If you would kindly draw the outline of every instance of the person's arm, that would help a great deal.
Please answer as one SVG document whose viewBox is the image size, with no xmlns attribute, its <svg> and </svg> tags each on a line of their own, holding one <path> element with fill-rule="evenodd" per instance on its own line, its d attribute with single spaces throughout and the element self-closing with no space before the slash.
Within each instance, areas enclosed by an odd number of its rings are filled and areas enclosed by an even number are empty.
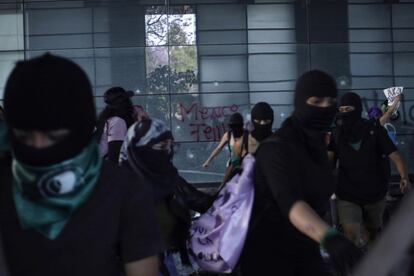
<svg viewBox="0 0 414 276">
<path fill-rule="evenodd" d="M 127 127 L 126 123 L 123 119 L 116 117 L 108 121 L 108 151 L 107 156 L 108 160 L 109 160 L 117 164 L 118 164 L 120 151 L 121 148 L 125 137 L 127 132 Z"/>
<path fill-rule="evenodd" d="M 227 143 L 229 143 L 229 138 L 228 140 L 229 135 L 227 131 L 222 137 L 220 142 L 218 146 L 216 147 L 208 158 L 204 163 L 202 166 L 205 168 L 207 168 L 212 160 L 219 154 Z"/>
<path fill-rule="evenodd" d="M 156 256 L 153 256 L 137 261 L 125 264 L 125 268 L 126 276 L 158 276 L 158 257 Z"/>
<path fill-rule="evenodd" d="M 329 254 L 331 263 L 336 270 L 346 275 L 360 258 L 360 252 L 354 244 L 333 228 L 328 226 L 304 199 L 303 189 L 301 184 L 303 180 L 300 176 L 300 172 L 297 169 L 295 157 L 292 153 L 292 149 L 287 144 L 268 143 L 270 144 L 262 144 L 258 151 L 256 161 L 257 169 L 263 173 L 267 184 L 283 216 L 287 217 L 290 223 L 299 231 L 322 246 Z"/>
<path fill-rule="evenodd" d="M 303 189 L 301 184 L 303 180 L 300 177 L 300 173 L 295 165 L 297 161 L 295 157 L 292 153 L 291 147 L 285 143 L 274 142 L 261 145 L 257 154 L 257 160 L 256 164 L 265 177 L 268 186 L 283 215 L 301 232 L 310 238 L 319 243 L 329 227 L 310 206 L 304 199 Z"/>
<path fill-rule="evenodd" d="M 394 143 L 393 143 L 384 127 L 378 126 L 377 131 L 377 135 L 376 139 L 379 146 L 380 153 L 384 155 L 389 157 L 395 165 L 399 173 L 401 178 L 400 185 L 401 192 L 405 193 L 409 189 L 412 187 L 409 181 L 407 168 L 406 163 L 404 159 L 398 150 Z"/>
<path fill-rule="evenodd" d="M 389 157 L 393 162 L 394 163 L 401 178 L 400 183 L 400 188 L 402 193 L 404 193 L 410 189 L 411 185 L 409 179 L 408 172 L 405 160 L 404 159 L 399 151 L 395 151 L 389 155 Z"/>
<path fill-rule="evenodd" d="M 289 220 L 298 230 L 318 243 L 321 243 L 322 238 L 324 237 L 330 227 L 327 223 L 320 218 L 318 214 L 316 214 L 314 210 L 304 201 L 300 200 L 300 201 L 295 202 L 289 212 Z"/>
<path fill-rule="evenodd" d="M 394 102 L 391 107 L 389 107 L 387 111 L 381 116 L 379 120 L 381 125 L 383 126 L 388 122 L 392 115 L 395 111 L 398 106 L 398 105 L 401 100 L 402 95 L 400 95 L 396 97 Z"/>
</svg>

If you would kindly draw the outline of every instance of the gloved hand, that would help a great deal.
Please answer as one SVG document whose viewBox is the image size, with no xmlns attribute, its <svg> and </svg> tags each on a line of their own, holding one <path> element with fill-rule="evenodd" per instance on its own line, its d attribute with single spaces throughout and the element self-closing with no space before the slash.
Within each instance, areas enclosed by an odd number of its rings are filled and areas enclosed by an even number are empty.
<svg viewBox="0 0 414 276">
<path fill-rule="evenodd" d="M 362 257 L 362 252 L 355 245 L 339 232 L 333 228 L 330 228 L 327 232 L 322 239 L 321 243 L 322 247 L 326 250 L 329 255 L 331 264 L 332 264 L 334 270 L 341 275 L 348 276 L 354 268 L 354 267 Z"/>
</svg>

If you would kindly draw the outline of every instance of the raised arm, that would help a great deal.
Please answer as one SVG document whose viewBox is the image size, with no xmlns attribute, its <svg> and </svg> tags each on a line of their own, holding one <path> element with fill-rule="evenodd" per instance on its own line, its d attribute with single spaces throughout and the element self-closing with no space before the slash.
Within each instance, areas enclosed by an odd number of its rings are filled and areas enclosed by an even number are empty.
<svg viewBox="0 0 414 276">
<path fill-rule="evenodd" d="M 210 163 L 222 150 L 227 143 L 229 143 L 229 132 L 226 132 L 222 137 L 220 142 L 219 144 L 213 151 L 205 162 L 204 161 L 203 167 L 206 168 L 208 167 Z"/>
<path fill-rule="evenodd" d="M 400 104 L 401 98 L 402 96 L 400 95 L 396 97 L 394 102 L 392 106 L 388 108 L 388 110 L 383 114 L 379 120 L 380 120 L 380 124 L 383 126 L 388 122 L 392 115 L 395 111 L 397 109 L 399 102 Z"/>
</svg>

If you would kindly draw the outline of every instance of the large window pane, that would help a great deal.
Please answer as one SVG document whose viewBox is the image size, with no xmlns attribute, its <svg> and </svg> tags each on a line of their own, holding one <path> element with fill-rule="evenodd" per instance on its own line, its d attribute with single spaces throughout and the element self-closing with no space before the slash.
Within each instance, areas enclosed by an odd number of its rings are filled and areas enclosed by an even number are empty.
<svg viewBox="0 0 414 276">
<path fill-rule="evenodd" d="M 0 99 L 3 99 L 4 87 L 7 79 L 12 69 L 14 68 L 15 64 L 18 60 L 23 60 L 24 56 L 23 52 L 0 52 Z"/>
</svg>

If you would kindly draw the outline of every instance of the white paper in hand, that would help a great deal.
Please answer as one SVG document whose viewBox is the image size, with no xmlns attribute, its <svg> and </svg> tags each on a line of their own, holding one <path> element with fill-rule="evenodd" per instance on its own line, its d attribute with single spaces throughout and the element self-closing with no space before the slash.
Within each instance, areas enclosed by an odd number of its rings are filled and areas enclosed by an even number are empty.
<svg viewBox="0 0 414 276">
<path fill-rule="evenodd" d="M 386 97 L 388 101 L 388 106 L 391 107 L 394 103 L 395 100 L 397 96 L 401 95 L 403 92 L 404 87 L 391 87 L 383 90 Z M 399 102 L 398 105 L 396 108 L 394 113 L 396 113 L 398 111 L 400 104 Z"/>
</svg>

